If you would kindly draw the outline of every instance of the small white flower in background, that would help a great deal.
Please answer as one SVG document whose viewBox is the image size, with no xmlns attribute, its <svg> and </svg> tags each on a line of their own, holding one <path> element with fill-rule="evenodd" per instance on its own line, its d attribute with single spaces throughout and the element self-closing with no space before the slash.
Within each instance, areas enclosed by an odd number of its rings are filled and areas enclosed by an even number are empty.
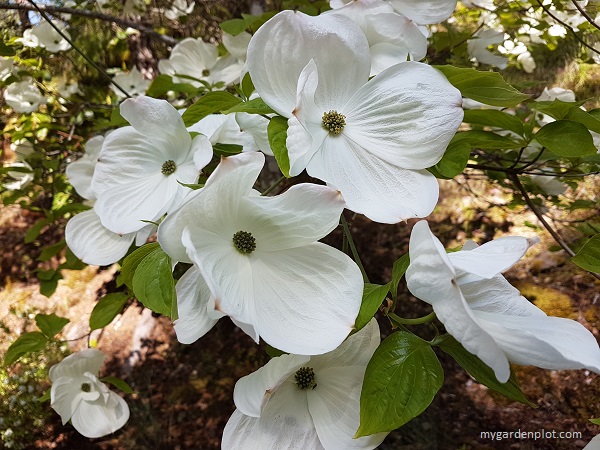
<svg viewBox="0 0 600 450">
<path fill-rule="evenodd" d="M 116 234 L 125 234 L 138 231 L 146 225 L 143 221 L 156 221 L 179 206 L 191 189 L 181 185 L 196 183 L 200 171 L 212 158 L 212 147 L 206 136 L 198 135 L 192 140 L 178 111 L 166 101 L 143 96 L 125 100 L 120 106 L 121 115 L 132 125 L 115 130 L 105 138 L 92 181 L 92 190 L 98 200 L 93 207 L 105 227 Z"/>
<path fill-rule="evenodd" d="M 3 81 L 7 79 L 12 73 L 14 66 L 14 60 L 13 58 L 5 57 L 0 56 L 0 81 Z"/>
<path fill-rule="evenodd" d="M 576 98 L 575 94 L 572 90 L 566 89 L 559 87 L 555 87 L 549 88 L 545 87 L 543 91 L 535 100 L 538 101 L 550 101 L 559 100 L 565 102 L 575 102 Z"/>
<path fill-rule="evenodd" d="M 223 57 L 218 56 L 217 46 L 205 42 L 200 38 L 185 38 L 172 49 L 169 59 L 160 60 L 158 64 L 159 71 L 164 74 L 172 76 L 175 83 L 187 83 L 199 88 L 202 84 L 197 80 L 201 80 L 211 84 L 222 82 L 227 85 L 238 81 L 243 65 L 234 56 L 230 55 Z M 176 77 L 182 74 L 186 77 Z"/>
<path fill-rule="evenodd" d="M 506 57 L 495 55 L 488 50 L 488 46 L 503 43 L 505 34 L 504 31 L 502 31 L 491 29 L 479 29 L 473 36 L 473 38 L 467 41 L 467 47 L 469 55 L 477 61 L 481 63 L 497 67 L 501 69 L 505 69 L 509 59 Z"/>
<path fill-rule="evenodd" d="M 118 73 L 113 77 L 113 81 L 119 85 L 123 89 L 131 96 L 134 97 L 144 94 L 150 85 L 151 81 L 144 78 L 140 71 L 135 67 L 128 73 L 123 73 L 125 72 Z M 126 95 L 113 84 L 111 83 L 109 87 L 120 99 L 126 98 Z"/>
<path fill-rule="evenodd" d="M 527 73 L 533 73 L 537 67 L 534 59 L 529 51 L 527 51 L 522 53 L 517 56 L 517 60 L 521 65 L 522 69 Z"/>
<path fill-rule="evenodd" d="M 223 32 L 222 36 L 222 40 L 223 44 L 229 53 L 236 58 L 239 62 L 243 63 L 246 61 L 247 51 L 248 46 L 251 38 L 250 34 L 245 31 L 234 36 L 228 33 Z"/>
<path fill-rule="evenodd" d="M 69 99 L 71 97 L 76 94 L 83 95 L 83 93 L 80 88 L 78 82 L 69 83 L 66 79 L 62 79 L 62 78 L 57 81 L 56 89 L 60 96 L 65 99 Z"/>
<path fill-rule="evenodd" d="M 523 237 L 503 237 L 479 246 L 469 240 L 460 251 L 447 254 L 439 240 L 432 234 L 426 221 L 421 221 L 414 225 L 409 244 L 410 265 L 406 273 L 407 285 L 412 294 L 433 306 L 434 311 L 449 333 L 453 336 L 470 352 L 477 356 L 494 371 L 497 379 L 504 384 L 510 377 L 510 362 L 523 365 L 530 365 L 553 370 L 585 368 L 600 374 L 600 349 L 594 336 L 578 322 L 568 319 L 548 316 L 522 296 L 500 273 L 514 265 L 534 242 Z"/>
<path fill-rule="evenodd" d="M 42 21 L 31 29 L 31 42 L 33 43 L 37 41 L 37 46 L 43 47 L 50 52 L 54 53 L 67 50 L 71 48 L 71 46 L 65 38 L 47 21 Z M 58 21 L 54 21 L 51 23 L 61 30 L 62 33 L 70 39 L 70 35 L 66 30 L 66 25 L 63 23 Z"/>
<path fill-rule="evenodd" d="M 288 119 L 289 128 L 286 142 L 290 160 L 290 175 L 296 176 L 306 169 L 309 175 L 324 181 L 341 192 L 348 208 L 378 222 L 395 223 L 410 218 L 427 216 L 437 203 L 439 187 L 436 178 L 425 170 L 439 161 L 461 122 L 463 115 L 461 95 L 438 70 L 419 62 L 404 62 L 393 66 L 369 80 L 370 60 L 368 42 L 360 28 L 346 17 L 334 13 L 311 17 L 299 12 L 285 11 L 273 17 L 254 34 L 248 49 L 248 67 L 257 92 L 270 107 Z"/>
<path fill-rule="evenodd" d="M 118 430 L 127 422 L 130 413 L 127 403 L 118 395 L 110 390 L 98 378 L 98 374 L 106 356 L 97 349 L 89 348 L 68 356 L 61 362 L 50 368 L 49 375 L 52 382 L 51 393 L 51 406 L 61 417 L 64 426 L 70 419 L 74 428 L 85 437 L 92 438 L 102 437 Z"/>
<path fill-rule="evenodd" d="M 34 152 L 34 147 L 32 143 L 27 139 L 23 138 L 16 141 L 10 144 L 10 148 L 16 155 L 17 160 L 23 161 Z"/>
<path fill-rule="evenodd" d="M 37 110 L 40 105 L 46 102 L 46 98 L 40 91 L 31 78 L 28 77 L 19 82 L 12 83 L 4 90 L 4 97 L 7 104 L 17 113 L 29 113 Z"/>
<path fill-rule="evenodd" d="M 364 0 L 355 1 L 326 13 L 342 15 L 348 17 L 360 27 L 368 40 L 371 57 L 371 77 L 394 65 L 407 60 L 418 61 L 425 57 L 427 50 L 427 30 L 419 26 L 411 20 L 395 11 L 391 4 L 382 0 Z"/>
<path fill-rule="evenodd" d="M 25 47 L 33 47 L 31 48 L 39 47 L 41 46 L 38 38 L 32 32 L 32 30 L 33 29 L 29 28 L 25 30 L 24 29 L 23 36 L 16 39 L 15 38 L 15 42 L 19 42 Z"/>
<path fill-rule="evenodd" d="M 114 233 L 103 226 L 99 217 L 95 211 L 92 209 L 75 215 L 68 221 L 65 231 L 65 239 L 68 246 L 79 259 L 88 264 L 101 266 L 111 264 L 121 259 L 127 252 L 134 241 L 137 246 L 143 245 L 155 230 L 155 226 L 151 224 L 146 225 L 140 231 L 122 234 Z M 92 206 L 95 202 L 95 195 L 91 187 L 94 172 L 105 137 L 101 136 L 95 136 L 86 142 L 84 155 L 79 159 L 69 164 L 66 169 L 66 175 L 78 194 L 87 200 Z"/>
<path fill-rule="evenodd" d="M 564 193 L 568 186 L 555 177 L 551 176 L 539 175 L 532 175 L 531 178 L 532 182 L 536 185 L 543 191 L 547 194 L 553 196 L 557 196 Z"/>
<path fill-rule="evenodd" d="M 225 144 L 234 144 L 241 145 L 244 151 L 257 151 L 258 149 L 252 136 L 248 133 L 241 131 L 234 114 L 212 114 L 205 117 L 187 129 L 191 132 L 197 132 L 207 136 L 212 146 L 218 143 Z"/>
<path fill-rule="evenodd" d="M 361 304 L 363 285 L 361 273 L 354 261 L 345 254 L 318 241 L 338 226 L 344 203 L 340 193 L 328 187 L 305 183 L 293 186 L 284 193 L 273 197 L 261 196 L 252 188 L 264 164 L 265 158 L 261 152 L 249 152 L 223 158 L 202 189 L 193 192 L 179 209 L 169 214 L 159 226 L 158 240 L 162 248 L 174 261 L 193 262 L 201 273 L 209 289 L 185 285 L 200 283 L 198 276 L 183 277 L 178 284 L 178 302 L 198 305 L 183 308 L 187 311 L 196 310 L 198 316 L 211 315 L 214 320 L 226 314 L 257 342 L 260 336 L 269 344 L 284 351 L 300 354 L 321 354 L 336 348 L 352 330 Z M 210 292 L 212 297 L 186 299 L 183 291 L 199 297 L 201 292 Z M 210 329 L 210 323 L 203 321 L 199 326 Z"/>
<path fill-rule="evenodd" d="M 23 161 L 17 161 L 5 164 L 4 167 L 9 169 L 14 168 L 23 169 L 24 171 L 9 170 L 6 174 L 15 181 L 3 183 L 3 187 L 7 190 L 19 190 L 24 188 L 32 182 L 34 177 L 32 168 L 27 162 Z"/>
<path fill-rule="evenodd" d="M 192 1 L 189 7 L 186 0 L 173 0 L 172 6 L 170 10 L 165 11 L 165 17 L 171 20 L 176 20 L 180 17 L 185 16 L 189 14 L 193 11 L 195 4 L 196 3 Z"/>
<path fill-rule="evenodd" d="M 237 407 L 224 429 L 222 448 L 226 450 L 284 449 L 289 450 L 303 450 L 374 449 L 384 440 L 388 433 L 382 433 L 353 439 L 359 425 L 360 395 L 366 366 L 380 342 L 380 331 L 374 318 L 368 325 L 350 337 L 335 350 L 319 356 L 284 355 L 271 359 L 266 365 L 255 372 L 237 381 L 234 391 L 234 401 Z"/>
</svg>

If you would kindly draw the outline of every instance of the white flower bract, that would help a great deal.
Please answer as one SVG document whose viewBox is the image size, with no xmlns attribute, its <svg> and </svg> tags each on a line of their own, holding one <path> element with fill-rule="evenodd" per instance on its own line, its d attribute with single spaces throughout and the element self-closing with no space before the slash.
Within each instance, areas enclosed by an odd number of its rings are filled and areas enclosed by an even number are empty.
<svg viewBox="0 0 600 450">
<path fill-rule="evenodd" d="M 375 449 L 383 440 L 388 433 L 379 433 L 369 436 L 353 439 L 359 424 L 359 412 L 360 394 L 366 366 L 380 342 L 379 328 L 374 318 L 368 325 L 350 337 L 336 349 L 326 354 L 318 356 L 283 355 L 272 359 L 264 367 L 237 381 L 234 392 L 234 400 L 237 408 L 225 427 L 222 445 L 223 450 L 285 449 L 290 450 L 300 450 Z M 296 376 L 303 373 L 306 377 L 297 381 Z"/>
<path fill-rule="evenodd" d="M 52 382 L 51 393 L 51 406 L 61 417 L 63 425 L 70 420 L 76 430 L 84 436 L 90 438 L 101 437 L 114 432 L 124 426 L 129 418 L 129 408 L 126 402 L 118 395 L 108 389 L 97 377 L 106 355 L 95 348 L 89 348 L 66 357 L 62 362 L 50 367 L 49 376 Z"/>
<path fill-rule="evenodd" d="M 227 314 L 255 340 L 261 337 L 271 345 L 284 351 L 300 354 L 321 354 L 338 346 L 352 330 L 361 304 L 363 285 L 362 276 L 356 264 L 344 253 L 317 241 L 333 230 L 338 224 L 344 203 L 338 192 L 325 186 L 302 184 L 294 186 L 281 195 L 270 197 L 260 196 L 251 188 L 264 164 L 265 156 L 257 151 L 224 158 L 203 187 L 190 195 L 179 209 L 168 215 L 158 228 L 158 242 L 174 261 L 194 262 L 204 279 L 213 298 L 185 299 L 184 291 L 196 296 L 199 288 L 183 288 L 187 283 L 198 284 L 197 278 L 186 278 L 178 293 L 178 302 L 196 302 L 201 315 L 211 314 L 214 319 Z"/>
<path fill-rule="evenodd" d="M 532 242 L 524 237 L 503 237 L 479 246 L 469 241 L 461 251 L 447 254 L 440 242 L 431 232 L 425 220 L 414 225 L 409 244 L 410 265 L 406 273 L 407 285 L 412 294 L 432 305 L 437 316 L 444 324 L 448 332 L 453 336 L 470 352 L 477 356 L 492 369 L 500 382 L 506 382 L 510 375 L 509 362 L 555 370 L 586 368 L 600 374 L 600 349 L 593 335 L 576 321 L 557 317 L 550 317 L 522 296 L 500 273 L 510 267 L 522 257 Z"/>
</svg>

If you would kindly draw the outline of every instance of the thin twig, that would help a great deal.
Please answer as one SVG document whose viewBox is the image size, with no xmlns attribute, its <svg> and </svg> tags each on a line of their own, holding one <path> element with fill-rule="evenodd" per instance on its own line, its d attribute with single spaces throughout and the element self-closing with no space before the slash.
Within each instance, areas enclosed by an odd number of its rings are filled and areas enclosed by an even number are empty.
<svg viewBox="0 0 600 450">
<path fill-rule="evenodd" d="M 546 220 L 543 214 L 538 210 L 537 206 L 533 203 L 524 187 L 520 181 L 517 174 L 513 173 L 509 173 L 508 176 L 522 196 L 524 200 L 531 210 L 536 216 L 545 229 L 551 234 L 554 239 L 565 251 L 571 258 L 576 255 L 575 253 L 555 230 L 550 225 Z M 591 275 L 600 280 L 600 274 L 592 272 L 589 272 Z"/>
<path fill-rule="evenodd" d="M 271 192 L 280 184 L 287 179 L 285 176 L 283 176 L 277 180 L 262 193 L 261 196 L 265 196 L 269 194 Z"/>
<path fill-rule="evenodd" d="M 54 23 L 48 16 L 45 11 L 32 0 L 28 0 L 39 13 L 63 39 L 65 39 L 71 46 L 76 51 L 90 64 L 105 78 L 122 92 L 128 99 L 132 96 L 117 83 L 99 66 L 80 49 L 76 46 L 72 40 L 57 26 Z"/>
<path fill-rule="evenodd" d="M 161 34 L 137 22 L 124 19 L 98 12 L 71 8 L 58 6 L 42 5 L 38 5 L 39 8 L 53 15 L 63 13 L 105 21 L 114 23 L 124 28 L 133 28 L 148 36 L 162 41 L 171 46 L 175 45 L 179 42 L 173 37 Z M 25 4 L 17 4 L 0 2 L 0 10 L 38 11 L 38 8 Z"/>
<path fill-rule="evenodd" d="M 600 30 L 600 25 L 598 25 L 586 11 L 574 0 L 572 0 L 572 2 L 586 20 L 593 26 L 599 30 Z"/>
</svg>

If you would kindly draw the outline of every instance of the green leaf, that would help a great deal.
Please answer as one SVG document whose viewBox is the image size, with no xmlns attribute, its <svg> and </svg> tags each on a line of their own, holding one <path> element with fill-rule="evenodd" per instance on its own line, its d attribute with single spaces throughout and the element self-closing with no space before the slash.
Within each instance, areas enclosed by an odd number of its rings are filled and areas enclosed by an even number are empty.
<svg viewBox="0 0 600 450">
<path fill-rule="evenodd" d="M 109 377 L 104 377 L 100 379 L 100 381 L 111 384 L 127 394 L 131 394 L 133 393 L 133 389 L 123 380 L 119 378 L 111 376 L 107 376 Z"/>
<path fill-rule="evenodd" d="M 480 71 L 470 68 L 460 68 L 447 65 L 443 66 L 433 66 L 444 74 L 452 85 L 459 89 L 463 96 L 483 103 L 488 105 L 504 107 L 510 107 L 515 105 L 530 98 L 528 95 L 522 93 L 506 82 L 500 74 L 495 72 Z"/>
<path fill-rule="evenodd" d="M 588 128 L 588 129 L 597 133 L 600 133 L 600 119 L 579 108 L 571 108 L 565 117 L 566 119 L 581 123 Z"/>
<path fill-rule="evenodd" d="M 600 273 L 600 234 L 596 234 L 586 242 L 575 256 L 571 259 L 573 263 L 582 268 L 591 272 Z"/>
<path fill-rule="evenodd" d="M 524 122 L 515 116 L 496 110 L 466 110 L 464 113 L 464 118 L 462 122 L 485 126 L 498 127 L 511 131 L 523 137 L 524 132 Z"/>
<path fill-rule="evenodd" d="M 66 261 L 58 267 L 60 268 L 58 269 L 79 270 L 84 268 L 88 265 L 82 262 L 69 248 L 67 248 L 66 255 Z"/>
<path fill-rule="evenodd" d="M 188 127 L 198 122 L 205 117 L 211 114 L 227 110 L 241 102 L 241 99 L 227 92 L 221 91 L 215 92 L 208 92 L 185 111 L 182 117 L 187 128 Z"/>
<path fill-rule="evenodd" d="M 42 350 L 45 346 L 48 340 L 44 334 L 40 332 L 32 332 L 23 334 L 14 342 L 11 345 L 6 352 L 4 360 L 5 365 L 11 365 L 20 358 L 28 353 Z"/>
<path fill-rule="evenodd" d="M 38 314 L 35 316 L 35 320 L 38 327 L 42 332 L 45 336 L 51 339 L 59 333 L 70 320 L 69 319 L 57 316 L 55 313 L 49 315 L 45 314 Z"/>
<path fill-rule="evenodd" d="M 423 412 L 430 404 L 443 382 L 443 370 L 429 343 L 408 332 L 395 332 L 382 342 L 367 365 L 360 401 L 360 425 L 355 437 L 367 436 L 380 432 L 389 432 L 403 425 Z"/>
<path fill-rule="evenodd" d="M 456 143 L 462 141 L 467 142 L 472 148 L 489 149 L 508 149 L 519 148 L 523 146 L 523 142 L 516 142 L 509 138 L 492 132 L 480 130 L 469 130 L 471 131 L 460 132 L 455 135 L 451 143 Z"/>
<path fill-rule="evenodd" d="M 271 119 L 268 125 L 267 132 L 268 130 L 268 138 L 270 146 L 273 151 L 275 158 L 280 169 L 285 177 L 290 178 L 289 172 L 290 166 L 288 151 L 286 145 L 288 123 L 286 118 L 280 116 L 276 116 Z"/>
<path fill-rule="evenodd" d="M 266 115 L 276 113 L 260 98 L 254 98 L 256 99 L 249 100 L 245 102 L 239 103 L 227 110 L 223 111 L 224 114 L 239 112 L 245 112 L 251 114 L 262 114 Z"/>
<path fill-rule="evenodd" d="M 169 91 L 181 92 L 191 94 L 197 93 L 198 89 L 191 84 L 185 83 L 174 83 L 171 76 L 163 74 L 160 74 L 153 80 L 145 94 L 152 97 L 162 97 Z"/>
<path fill-rule="evenodd" d="M 373 317 L 384 300 L 389 291 L 390 284 L 383 285 L 365 283 L 361 305 L 355 324 L 355 328 L 354 332 L 358 331 L 368 324 Z"/>
<path fill-rule="evenodd" d="M 557 99 L 552 101 L 540 101 L 532 102 L 530 105 L 532 109 L 540 113 L 546 114 L 557 120 L 564 119 L 570 111 L 574 108 L 579 109 L 579 107 L 583 102 L 565 102 Z"/>
<path fill-rule="evenodd" d="M 133 252 L 124 259 L 122 268 L 121 269 L 121 274 L 123 278 L 124 283 L 131 289 L 133 289 L 133 277 L 137 268 L 140 263 L 147 255 L 151 253 L 156 249 L 160 247 L 158 243 L 154 242 L 155 243 L 146 244 L 140 247 Z"/>
<path fill-rule="evenodd" d="M 128 298 L 127 294 L 120 292 L 118 293 L 112 293 L 108 294 L 97 303 L 93 309 L 89 319 L 90 330 L 100 329 L 103 328 L 112 322 L 115 317 L 121 312 Z"/>
<path fill-rule="evenodd" d="M 242 33 L 246 30 L 246 21 L 243 19 L 230 19 L 232 20 L 225 21 L 220 24 L 221 29 L 227 33 L 235 36 Z"/>
<path fill-rule="evenodd" d="M 399 283 L 401 279 L 404 275 L 410 264 L 410 260 L 409 253 L 407 252 L 394 262 L 392 270 L 391 293 L 396 296 Z"/>
<path fill-rule="evenodd" d="M 593 418 L 588 420 L 590 421 L 590 422 L 597 425 L 600 425 L 600 418 Z"/>
<path fill-rule="evenodd" d="M 515 376 L 512 372 L 508 382 L 504 383 L 500 383 L 497 379 L 492 369 L 484 363 L 476 356 L 467 351 L 455 338 L 450 335 L 445 335 L 439 340 L 437 344 L 442 350 L 448 354 L 478 382 L 512 400 L 531 406 L 536 407 L 536 405 L 528 400 L 520 389 Z"/>
<path fill-rule="evenodd" d="M 244 76 L 241 83 L 241 91 L 243 95 L 247 98 L 250 98 L 251 94 L 254 92 L 255 88 L 251 79 L 249 72 L 247 72 Z"/>
<path fill-rule="evenodd" d="M 171 266 L 171 259 L 159 246 L 143 258 L 137 267 L 132 281 L 134 293 L 140 302 L 153 311 L 171 318 L 173 302 L 176 300 L 175 291 L 175 282 L 172 275 Z"/>
<path fill-rule="evenodd" d="M 539 130 L 534 136 L 537 141 L 553 153 L 559 156 L 570 158 L 596 154 L 597 150 L 593 143 L 593 139 L 586 126 L 580 123 L 567 120 L 557 120 L 546 125 Z"/>
<path fill-rule="evenodd" d="M 435 166 L 436 170 L 445 177 L 452 178 L 462 173 L 468 162 L 471 150 L 471 146 L 466 140 L 460 140 L 450 143 L 442 158 Z"/>
<path fill-rule="evenodd" d="M 37 402 L 43 403 L 51 400 L 51 389 L 47 389 L 42 396 L 37 399 Z"/>
<path fill-rule="evenodd" d="M 55 256 L 66 246 L 66 242 L 63 240 L 56 244 L 44 247 L 40 255 L 37 259 L 39 261 L 48 261 Z"/>
<path fill-rule="evenodd" d="M 243 150 L 243 146 L 236 144 L 226 144 L 218 143 L 213 146 L 213 150 L 215 155 L 222 156 L 229 156 L 241 153 Z"/>
<path fill-rule="evenodd" d="M 13 47 L 7 46 L 4 42 L 0 40 L 0 56 L 7 57 L 15 56 L 16 52 Z"/>
<path fill-rule="evenodd" d="M 29 229 L 25 235 L 24 240 L 25 243 L 30 243 L 37 239 L 41 232 L 41 230 L 51 221 L 47 218 L 42 218 L 35 222 Z"/>
</svg>

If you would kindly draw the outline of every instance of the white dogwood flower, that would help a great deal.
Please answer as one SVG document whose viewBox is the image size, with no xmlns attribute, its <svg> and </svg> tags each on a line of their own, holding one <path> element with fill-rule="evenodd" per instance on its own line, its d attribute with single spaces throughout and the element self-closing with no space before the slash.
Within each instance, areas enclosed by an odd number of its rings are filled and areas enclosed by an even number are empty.
<svg viewBox="0 0 600 450">
<path fill-rule="evenodd" d="M 194 262 L 201 273 L 214 299 L 197 300 L 202 315 L 210 302 L 209 309 L 229 316 L 257 341 L 261 337 L 271 345 L 284 351 L 302 354 L 320 354 L 336 348 L 352 330 L 361 304 L 363 285 L 360 270 L 346 254 L 317 241 L 337 227 L 344 203 L 338 192 L 328 187 L 309 184 L 295 185 L 284 193 L 273 197 L 259 196 L 252 188 L 264 164 L 265 156 L 257 151 L 224 158 L 201 189 L 193 192 L 179 209 L 169 214 L 159 227 L 158 242 L 174 261 Z"/>
<path fill-rule="evenodd" d="M 69 181 L 80 196 L 88 200 L 96 199 L 91 187 L 93 176 L 95 169 L 105 137 L 101 135 L 90 138 L 85 145 L 85 153 L 77 160 L 70 163 L 66 168 L 66 174 Z"/>
<path fill-rule="evenodd" d="M 480 63 L 491 65 L 502 69 L 506 68 L 508 61 L 507 57 L 495 55 L 488 50 L 488 46 L 496 44 L 500 44 L 504 42 L 504 31 L 501 31 L 493 29 L 479 29 L 473 36 L 473 38 L 467 41 L 467 48 L 470 56 Z"/>
<path fill-rule="evenodd" d="M 179 206 L 190 189 L 182 185 L 196 182 L 200 171 L 212 159 L 212 146 L 205 136 L 199 135 L 192 139 L 176 109 L 167 102 L 143 96 L 127 99 L 120 106 L 121 115 L 132 125 L 115 130 L 105 138 L 92 181 L 92 189 L 97 199 L 94 208 L 104 226 L 114 233 L 125 234 L 140 230 L 146 225 L 143 221 L 156 221 Z"/>
<path fill-rule="evenodd" d="M 288 119 L 289 128 L 286 142 L 290 161 L 290 175 L 298 175 L 306 168 L 308 174 L 324 181 L 341 192 L 349 209 L 361 213 L 378 222 L 395 223 L 410 218 L 427 216 L 433 210 L 438 198 L 438 186 L 436 178 L 425 170 L 439 161 L 461 122 L 463 115 L 461 95 L 440 72 L 427 65 L 416 62 L 406 62 L 395 65 L 369 80 L 370 62 L 368 43 L 360 28 L 346 17 L 328 13 L 314 18 L 298 12 L 283 11 L 265 23 L 252 38 L 248 51 L 248 66 L 258 94 L 274 110 Z"/>
<path fill-rule="evenodd" d="M 418 61 L 425 57 L 427 50 L 427 31 L 408 18 L 396 12 L 389 2 L 381 0 L 362 0 L 353 2 L 327 13 L 343 15 L 349 18 L 361 28 L 368 40 L 371 58 L 371 70 L 370 75 L 375 75 L 394 65 L 407 60 Z"/>
<path fill-rule="evenodd" d="M 369 436 L 353 439 L 359 425 L 360 395 L 366 366 L 380 342 L 380 331 L 374 318 L 368 325 L 350 337 L 336 349 L 326 354 L 317 356 L 283 355 L 272 359 L 264 367 L 237 381 L 234 392 L 234 401 L 237 407 L 224 429 L 222 444 L 224 450 L 284 449 L 291 450 L 375 449 L 389 433 L 379 433 Z"/>
<path fill-rule="evenodd" d="M 32 31 L 25 30 L 22 40 L 23 45 L 33 47 L 42 47 L 50 52 L 54 53 L 67 50 L 71 48 L 71 46 L 67 40 L 48 22 L 44 20 L 30 29 Z M 66 27 L 64 23 L 57 21 L 52 22 L 62 33 L 70 39 L 70 34 L 66 31 Z"/>
<path fill-rule="evenodd" d="M 207 137 L 212 145 L 219 143 L 224 144 L 242 145 L 244 151 L 257 151 L 258 148 L 252 135 L 241 130 L 236 120 L 236 115 L 232 114 L 225 115 L 223 114 L 212 114 L 205 117 L 187 129 L 191 132 L 196 132 L 201 133 Z"/>
<path fill-rule="evenodd" d="M 104 354 L 95 348 L 89 348 L 68 356 L 61 362 L 51 367 L 49 372 L 49 376 L 52 382 L 51 393 L 51 406 L 61 417 L 63 425 L 70 420 L 76 430 L 84 436 L 90 438 L 101 437 L 114 432 L 124 426 L 129 417 L 129 408 L 126 402 L 118 395 L 111 391 L 98 378 L 98 374 L 105 358 Z"/>
<path fill-rule="evenodd" d="M 526 252 L 532 241 L 523 237 L 503 237 L 478 246 L 471 241 L 464 245 L 461 251 L 447 254 L 439 240 L 432 234 L 425 220 L 414 225 L 409 244 L 410 265 L 406 273 L 407 286 L 415 296 L 432 305 L 437 316 L 449 332 L 470 352 L 477 356 L 492 369 L 500 382 L 506 382 L 510 375 L 509 362 L 555 370 L 586 368 L 600 374 L 600 349 L 594 336 L 577 321 L 556 317 L 550 317 L 523 297 L 500 273 L 515 264 Z"/>
<path fill-rule="evenodd" d="M 177 20 L 181 17 L 190 14 L 193 10 L 196 2 L 192 1 L 188 6 L 187 0 L 174 0 L 170 9 L 165 11 L 165 17 L 171 20 Z"/>
<path fill-rule="evenodd" d="M 113 78 L 114 82 L 116 83 L 132 97 L 144 95 L 150 85 L 151 81 L 144 78 L 140 71 L 135 66 L 129 73 L 121 72 L 116 74 Z M 121 99 L 126 98 L 126 95 L 113 84 L 108 85 L 112 91 Z"/>
<path fill-rule="evenodd" d="M 221 81 L 227 85 L 236 82 L 239 78 L 243 65 L 234 56 L 230 55 L 223 57 L 219 57 L 217 47 L 200 39 L 186 38 L 176 45 L 172 50 L 169 59 L 160 60 L 158 64 L 159 71 L 164 74 L 172 76 L 175 83 L 186 83 L 197 87 L 201 86 L 200 80 L 213 84 Z M 185 77 L 177 77 L 181 74 Z"/>
<path fill-rule="evenodd" d="M 4 97 L 7 104 L 17 113 L 29 113 L 37 110 L 40 105 L 46 102 L 46 97 L 43 95 L 30 77 L 26 77 L 20 82 L 11 83 L 4 91 Z"/>
<path fill-rule="evenodd" d="M 396 11 L 412 20 L 419 25 L 437 24 L 449 18 L 456 7 L 457 0 L 389 0 Z"/>
</svg>

